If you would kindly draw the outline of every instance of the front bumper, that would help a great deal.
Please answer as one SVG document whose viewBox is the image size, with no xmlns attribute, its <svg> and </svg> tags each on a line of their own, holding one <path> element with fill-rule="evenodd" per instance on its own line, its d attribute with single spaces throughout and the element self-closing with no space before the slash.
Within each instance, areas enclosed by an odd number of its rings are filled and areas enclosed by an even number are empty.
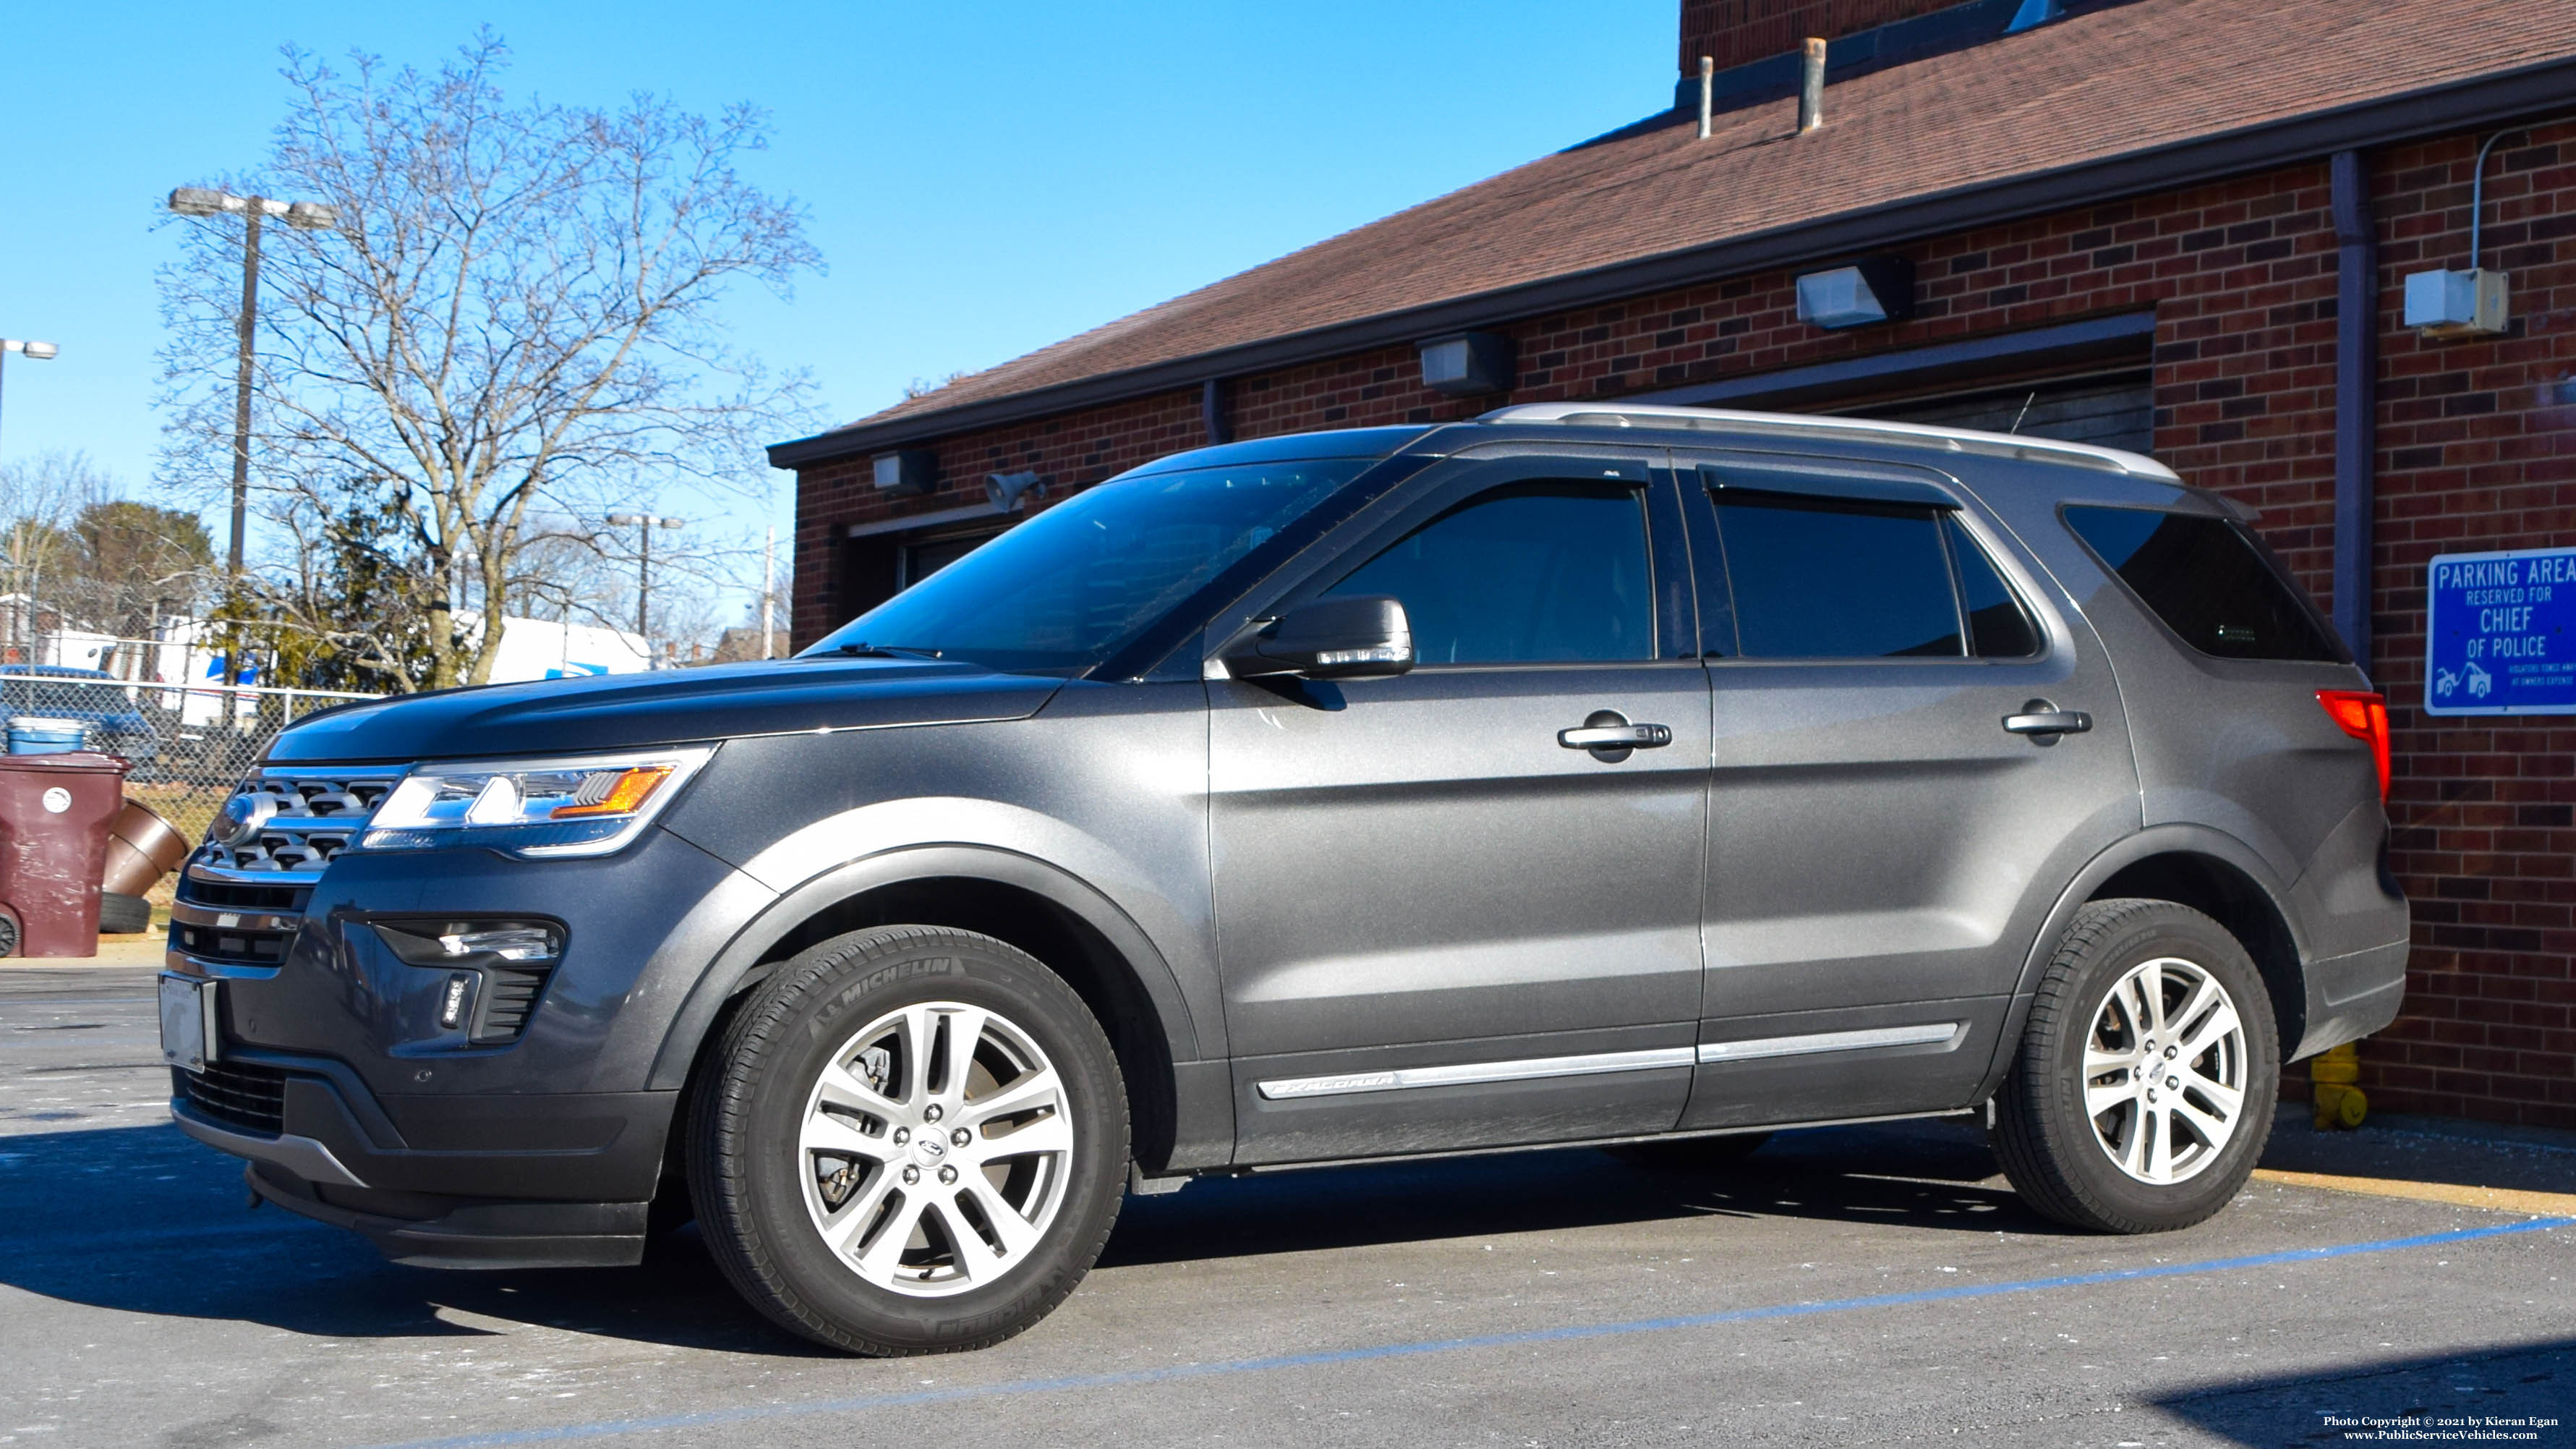
<svg viewBox="0 0 2576 1449">
<path fill-rule="evenodd" d="M 676 1093 L 571 1094 L 521 1099 L 462 1098 L 435 1130 L 416 1109 L 410 1115 L 416 1133 L 475 1144 L 469 1150 L 431 1150 L 403 1140 L 377 1104 L 353 1105 L 327 1063 L 305 1062 L 312 1071 L 281 1071 L 282 1109 L 275 1130 L 266 1132 L 228 1108 L 220 1116 L 183 1080 L 171 1106 L 175 1121 L 192 1139 L 247 1160 L 249 1186 L 262 1198 L 291 1211 L 358 1231 L 394 1260 L 419 1266 L 502 1268 L 622 1265 L 639 1261 Z M 236 1080 L 254 1065 L 236 1061 L 219 1068 Z"/>
<path fill-rule="evenodd" d="M 284 1168 L 313 1183 L 343 1188 L 448 1198 L 578 1201 L 649 1200 L 661 1178 L 662 1148 L 679 1094 L 670 1092 L 436 1099 L 406 1104 L 400 1124 L 379 1103 L 365 1099 L 338 1064 L 259 1052 L 257 1061 L 229 1060 L 218 1068 L 235 1081 L 252 1073 L 274 1074 L 283 1105 L 275 1123 L 219 1105 L 182 1079 L 172 1099 L 173 1116 L 189 1135 L 234 1155 Z"/>
<path fill-rule="evenodd" d="M 428 1219 L 404 1217 L 344 1206 L 323 1196 L 324 1189 L 272 1164 L 255 1161 L 245 1168 L 245 1179 L 253 1194 L 290 1211 L 360 1233 L 391 1261 L 413 1266 L 455 1269 L 508 1269 L 629 1266 L 642 1261 L 649 1203 L 555 1203 L 461 1202 Z"/>
<path fill-rule="evenodd" d="M 679 1093 L 645 1087 L 678 1000 L 648 969 L 688 911 L 733 872 L 690 844 L 656 831 L 620 855 L 595 861 L 517 862 L 480 849 L 337 858 L 301 899 L 223 900 L 221 888 L 184 883 L 167 968 L 217 982 L 214 1059 L 202 1076 L 174 1070 L 173 1116 L 191 1137 L 251 1162 L 253 1191 L 284 1208 L 360 1231 L 398 1261 L 449 1266 L 567 1266 L 636 1261 L 648 1206 L 663 1185 L 664 1151 Z M 540 917 L 562 923 L 564 949 L 507 1040 L 439 1020 L 442 990 L 459 971 L 407 963 L 369 923 Z"/>
</svg>

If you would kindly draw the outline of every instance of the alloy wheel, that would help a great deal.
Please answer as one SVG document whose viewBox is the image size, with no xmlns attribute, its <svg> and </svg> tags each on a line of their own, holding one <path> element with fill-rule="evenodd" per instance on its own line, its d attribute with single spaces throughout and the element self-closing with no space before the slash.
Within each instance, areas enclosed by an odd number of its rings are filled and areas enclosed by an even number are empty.
<svg viewBox="0 0 2576 1449">
<path fill-rule="evenodd" d="M 799 1173 L 811 1224 L 837 1259 L 872 1285 L 909 1296 L 944 1296 L 991 1284 L 1012 1272 L 1034 1248 L 1062 1208 L 1077 1149 L 1063 1079 L 1028 1032 L 998 1013 L 960 1002 L 928 1002 L 887 1013 L 853 1035 L 828 1059 L 812 1089 L 799 1130 Z"/>
<path fill-rule="evenodd" d="M 2244 1024 L 2226 988 L 2206 969 L 2182 958 L 2158 956 L 2128 969 L 2100 1004 L 2085 1044 L 2083 1071 L 2084 1108 L 2098 1144 L 2122 1172 L 2140 1182 L 2166 1186 L 2188 1180 L 2217 1160 L 2243 1120 L 2248 1061 Z"/>
</svg>

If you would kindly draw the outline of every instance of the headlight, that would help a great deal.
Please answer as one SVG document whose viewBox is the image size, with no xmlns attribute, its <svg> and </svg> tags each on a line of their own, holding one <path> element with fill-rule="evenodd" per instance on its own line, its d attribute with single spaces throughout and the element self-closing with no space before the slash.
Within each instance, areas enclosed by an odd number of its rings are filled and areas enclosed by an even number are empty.
<svg viewBox="0 0 2576 1449">
<path fill-rule="evenodd" d="M 596 856 L 613 852 L 631 841 L 676 795 L 713 752 L 712 747 L 689 747 L 610 755 L 523 761 L 494 761 L 422 765 L 409 772 L 374 814 L 360 842 L 360 849 L 385 850 L 480 845 L 532 857 Z"/>
</svg>

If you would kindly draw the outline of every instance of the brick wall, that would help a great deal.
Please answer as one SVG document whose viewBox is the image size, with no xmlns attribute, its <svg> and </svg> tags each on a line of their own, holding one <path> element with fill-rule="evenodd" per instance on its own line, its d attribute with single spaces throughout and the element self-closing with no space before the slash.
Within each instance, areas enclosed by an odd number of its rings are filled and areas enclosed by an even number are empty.
<svg viewBox="0 0 2576 1449">
<path fill-rule="evenodd" d="M 1835 38 L 1953 6 L 1960 0 L 1684 0 L 1681 9 L 1679 71 L 1695 76 L 1700 56 L 1710 56 L 1719 70 L 1799 49 L 1805 37 Z"/>
<path fill-rule="evenodd" d="M 2489 261 L 2514 270 L 2516 334 L 2493 342 L 2423 344 L 2397 330 L 2402 273 L 2430 264 L 2463 264 L 2469 136 L 2370 157 L 2382 263 L 2376 675 L 2390 694 L 2398 730 L 2397 867 L 2416 905 L 2416 954 L 2406 1018 L 2364 1047 L 2365 1085 L 2380 1106 L 2576 1127 L 2576 982 L 2576 727 L 2433 725 L 2421 715 L 2422 565 L 2435 551 L 2576 543 L 2576 161 L 2560 162 L 2576 131 L 2559 125 L 2499 149 L 2490 166 Z M 1227 418 L 1235 437 L 1467 417 L 1504 403 L 1609 396 L 2097 315 L 2154 308 L 2155 451 L 2187 478 L 2259 508 L 2262 530 L 2321 603 L 2330 595 L 2336 260 L 2324 163 L 1909 245 L 1920 285 L 1916 316 L 1897 326 L 1829 334 L 1797 322 L 1788 272 L 1739 277 L 1512 324 L 1520 371 L 1511 395 L 1455 400 L 1421 389 L 1413 351 L 1402 346 L 1232 381 Z M 804 643 L 838 622 L 827 594 L 833 536 L 855 520 L 952 506 L 979 496 L 984 472 L 1035 468 L 1063 494 L 1141 461 L 1205 441 L 1194 391 L 948 440 L 938 445 L 948 489 L 894 506 L 872 495 L 863 461 L 812 470 L 801 476 L 796 637 Z M 1752 14 L 1760 0 L 1690 7 Z"/>
<path fill-rule="evenodd" d="M 1198 393 L 1164 394 L 1078 414 L 941 440 L 935 446 L 940 481 L 934 493 L 892 501 L 875 491 L 870 458 L 844 459 L 798 472 L 791 641 L 802 649 L 850 617 L 839 598 L 842 542 L 851 523 L 921 515 L 983 502 L 988 474 L 1035 471 L 1047 485 L 1050 501 L 1161 456 L 1206 443 Z"/>
<path fill-rule="evenodd" d="M 2426 562 L 2439 552 L 2576 545 L 2576 126 L 2555 124 L 2503 142 L 2489 158 L 2484 263 L 2511 273 L 2514 326 L 2504 338 L 2433 343 L 2399 330 L 2401 277 L 2406 271 L 2467 266 L 2470 172 L 2478 138 L 2458 137 L 2373 157 L 2383 272 L 2374 617 L 2378 680 L 2390 697 L 2395 731 L 2394 864 L 2413 901 L 2417 926 L 2406 1017 L 2361 1049 L 2374 1106 L 2576 1127 L 2576 792 L 2576 718 L 2433 719 L 2422 712 Z"/>
</svg>

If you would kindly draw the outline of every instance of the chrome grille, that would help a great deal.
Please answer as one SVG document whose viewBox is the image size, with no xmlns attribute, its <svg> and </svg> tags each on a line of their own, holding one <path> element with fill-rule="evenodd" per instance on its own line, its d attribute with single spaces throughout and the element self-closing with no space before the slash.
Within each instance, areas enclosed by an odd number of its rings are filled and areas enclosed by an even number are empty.
<svg viewBox="0 0 2576 1449">
<path fill-rule="evenodd" d="M 335 771 L 286 768 L 265 770 L 236 789 L 232 799 L 246 796 L 267 801 L 268 812 L 253 837 L 235 844 L 209 839 L 191 858 L 191 876 L 216 881 L 247 875 L 270 881 L 308 881 L 317 878 L 332 856 L 350 845 L 401 778 L 401 767 Z"/>
</svg>

